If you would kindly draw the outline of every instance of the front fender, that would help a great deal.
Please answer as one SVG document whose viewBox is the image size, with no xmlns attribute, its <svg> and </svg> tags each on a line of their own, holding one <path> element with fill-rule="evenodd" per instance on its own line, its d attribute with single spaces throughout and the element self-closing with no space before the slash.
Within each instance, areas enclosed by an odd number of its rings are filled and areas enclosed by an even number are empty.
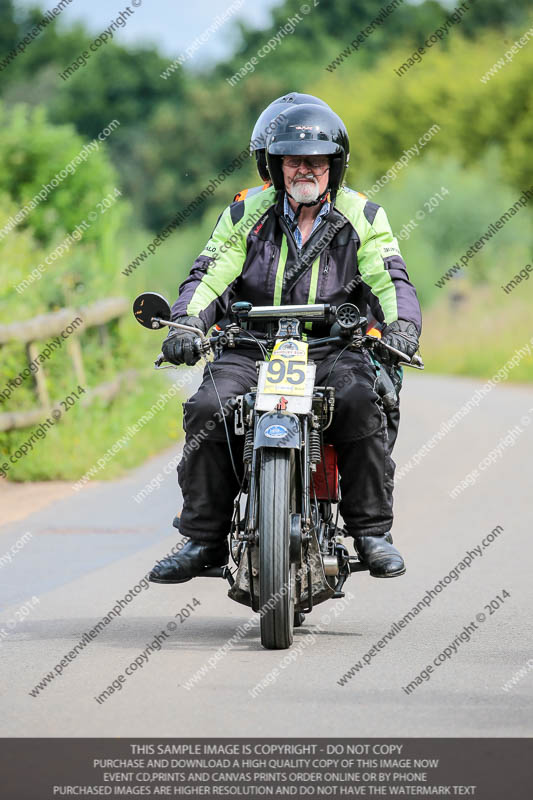
<svg viewBox="0 0 533 800">
<path fill-rule="evenodd" d="M 260 417 L 257 424 L 254 442 L 254 449 L 258 449 L 266 447 L 273 448 L 301 449 L 301 428 L 299 418 L 295 415 L 291 413 L 281 412 L 267 412 Z"/>
</svg>

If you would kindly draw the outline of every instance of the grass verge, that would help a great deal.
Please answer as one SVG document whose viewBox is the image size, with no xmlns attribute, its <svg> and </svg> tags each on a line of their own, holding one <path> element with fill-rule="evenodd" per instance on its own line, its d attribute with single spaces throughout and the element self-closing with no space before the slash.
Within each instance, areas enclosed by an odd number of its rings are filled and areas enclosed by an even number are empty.
<svg viewBox="0 0 533 800">
<path fill-rule="evenodd" d="M 487 286 L 473 290 L 466 286 L 456 296 L 456 301 L 452 303 L 448 297 L 423 315 L 422 355 L 428 372 L 433 373 L 474 377 L 487 379 L 496 373 L 520 349 L 529 344 L 533 355 L 531 319 L 531 286 L 527 284 L 516 288 L 513 295 L 506 295 L 500 287 Z M 508 374 L 508 382 L 521 383 L 533 381 L 533 356 L 524 357 Z"/>
<path fill-rule="evenodd" d="M 141 376 L 136 388 L 127 390 L 109 404 L 96 400 L 88 407 L 82 407 L 79 403 L 69 409 L 59 422 L 47 431 L 45 438 L 38 439 L 29 453 L 10 465 L 7 476 L 11 481 L 78 480 L 111 448 L 122 439 L 127 439 L 105 465 L 94 474 L 94 479 L 105 480 L 117 477 L 159 452 L 181 437 L 182 397 L 176 394 L 136 433 L 127 437 L 128 428 L 138 422 L 141 418 L 167 389 L 167 385 Z M 3 435 L 1 462 L 9 462 L 8 454 L 13 454 L 38 426 L 22 430 L 13 431 Z"/>
</svg>

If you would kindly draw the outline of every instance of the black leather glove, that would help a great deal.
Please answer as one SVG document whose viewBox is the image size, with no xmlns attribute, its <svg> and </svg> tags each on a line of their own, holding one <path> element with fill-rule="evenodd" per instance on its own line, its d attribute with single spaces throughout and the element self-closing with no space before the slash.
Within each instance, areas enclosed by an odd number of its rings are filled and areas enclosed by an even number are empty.
<svg viewBox="0 0 533 800">
<path fill-rule="evenodd" d="M 185 364 L 191 366 L 197 363 L 200 358 L 200 353 L 194 343 L 198 338 L 198 334 L 194 332 L 188 332 L 170 328 L 167 338 L 163 341 L 162 350 L 166 360 L 176 365 Z M 196 327 L 205 332 L 205 327 L 202 321 L 198 318 L 190 316 L 183 316 L 178 318 L 174 321 L 180 324 Z"/>
<path fill-rule="evenodd" d="M 417 329 L 414 323 L 399 319 L 386 326 L 382 336 L 382 341 L 406 354 L 410 358 L 416 353 L 419 347 L 419 337 Z M 380 348 L 380 360 L 386 364 L 394 364 L 400 359 L 385 348 Z"/>
</svg>

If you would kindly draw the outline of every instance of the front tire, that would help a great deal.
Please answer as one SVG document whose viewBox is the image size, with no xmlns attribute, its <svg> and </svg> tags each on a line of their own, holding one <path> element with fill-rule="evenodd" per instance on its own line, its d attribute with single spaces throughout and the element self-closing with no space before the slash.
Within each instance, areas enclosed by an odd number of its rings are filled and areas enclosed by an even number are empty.
<svg viewBox="0 0 533 800">
<path fill-rule="evenodd" d="M 290 479 L 291 475 L 290 460 L 291 451 L 287 449 L 264 449 L 261 454 L 261 462 L 259 504 L 259 594 L 261 613 L 261 642 L 264 647 L 270 649 L 288 649 L 293 642 L 295 571 L 291 566 L 289 554 L 290 492 Z"/>
</svg>

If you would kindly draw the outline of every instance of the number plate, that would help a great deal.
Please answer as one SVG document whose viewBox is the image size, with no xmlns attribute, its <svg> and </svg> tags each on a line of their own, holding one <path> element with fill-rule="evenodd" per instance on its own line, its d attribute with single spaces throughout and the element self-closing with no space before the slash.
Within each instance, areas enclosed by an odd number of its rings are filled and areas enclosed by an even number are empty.
<svg viewBox="0 0 533 800">
<path fill-rule="evenodd" d="M 271 359 L 266 364 L 264 384 L 260 391 L 267 394 L 303 396 L 306 392 L 306 382 L 308 350 L 308 346 L 306 342 L 287 340 L 277 342 L 273 350 Z"/>
<path fill-rule="evenodd" d="M 312 400 L 315 380 L 316 364 L 308 364 L 306 368 L 306 380 L 304 393 L 300 395 L 290 394 L 279 391 L 275 393 L 264 392 L 263 389 L 265 382 L 269 362 L 262 362 L 259 369 L 258 384 L 258 392 L 256 397 L 255 408 L 259 411 L 266 411 L 279 410 L 299 414 L 306 414 L 310 412 L 312 407 Z"/>
</svg>

